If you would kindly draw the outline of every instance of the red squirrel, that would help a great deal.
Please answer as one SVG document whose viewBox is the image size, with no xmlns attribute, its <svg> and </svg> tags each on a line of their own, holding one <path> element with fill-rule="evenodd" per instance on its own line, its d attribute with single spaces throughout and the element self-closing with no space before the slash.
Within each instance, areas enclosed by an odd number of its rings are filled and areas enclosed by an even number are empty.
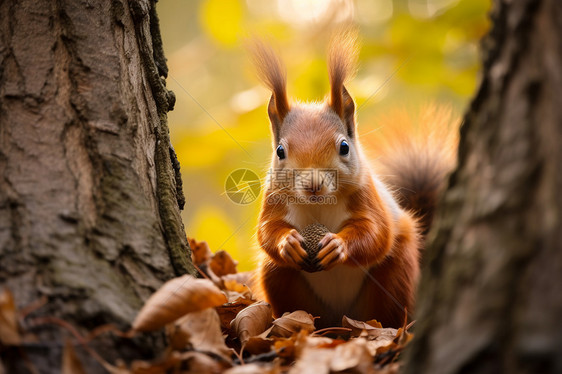
<svg viewBox="0 0 562 374">
<path fill-rule="evenodd" d="M 437 195 L 443 186 L 450 163 L 439 159 L 438 152 L 401 153 L 384 164 L 394 177 L 392 186 L 387 185 L 374 173 L 365 156 L 358 138 L 355 103 L 344 85 L 356 68 L 357 50 L 355 32 L 346 31 L 333 38 L 328 57 L 330 92 L 326 100 L 320 103 L 290 103 L 286 91 L 286 74 L 280 59 L 269 46 L 257 41 L 253 49 L 254 61 L 261 79 L 272 91 L 268 112 L 273 138 L 273 155 L 270 174 L 261 208 L 257 238 L 263 252 L 257 274 L 257 282 L 265 299 L 271 304 L 276 316 L 296 310 L 304 310 L 320 318 L 316 324 L 322 327 L 339 326 L 343 316 L 365 321 L 375 319 L 388 327 L 400 327 L 404 320 L 404 310 L 413 311 L 414 293 L 420 272 L 419 265 L 422 234 L 428 227 Z M 301 267 L 308 254 L 303 248 L 303 238 L 298 231 L 315 222 L 326 226 L 330 232 L 321 239 L 317 259 L 323 271 L 309 273 Z M 309 178 L 295 179 L 296 170 L 337 170 L 337 188 L 332 188 L 315 173 Z M 402 196 L 396 191 L 403 187 L 414 192 Z M 284 185 L 289 178 L 293 182 L 291 186 Z M 391 145 L 398 153 L 404 149 Z"/>
</svg>

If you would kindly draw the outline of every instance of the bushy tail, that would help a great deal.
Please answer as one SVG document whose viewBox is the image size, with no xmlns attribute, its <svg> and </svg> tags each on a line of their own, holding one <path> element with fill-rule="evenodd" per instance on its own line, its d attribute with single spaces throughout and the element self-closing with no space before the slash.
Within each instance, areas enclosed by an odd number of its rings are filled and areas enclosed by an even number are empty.
<svg viewBox="0 0 562 374">
<path fill-rule="evenodd" d="M 419 220 L 423 236 L 430 230 L 435 208 L 441 194 L 446 186 L 448 174 L 452 171 L 456 163 L 456 157 L 459 121 L 453 115 L 452 110 L 448 107 L 439 107 L 435 105 L 429 105 L 422 108 L 418 116 L 402 112 L 396 112 L 386 116 L 381 124 L 380 133 L 376 133 L 376 153 L 381 156 L 377 159 L 377 170 L 384 181 L 394 190 L 400 204 L 403 208 L 412 212 Z"/>
</svg>

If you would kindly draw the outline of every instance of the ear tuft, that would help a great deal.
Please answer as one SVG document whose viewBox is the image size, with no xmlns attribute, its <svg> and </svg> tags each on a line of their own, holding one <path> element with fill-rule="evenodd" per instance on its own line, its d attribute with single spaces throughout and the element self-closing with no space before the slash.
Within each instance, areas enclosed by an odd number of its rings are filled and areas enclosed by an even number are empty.
<svg viewBox="0 0 562 374">
<path fill-rule="evenodd" d="M 286 70 L 278 55 L 273 50 L 270 46 L 258 39 L 253 39 L 246 45 L 250 52 L 259 77 L 266 86 L 272 90 L 272 96 L 268 108 L 268 112 L 271 122 L 274 135 L 278 136 L 281 125 L 290 108 L 286 91 Z"/>
<path fill-rule="evenodd" d="M 348 130 L 350 136 L 355 133 L 355 105 L 344 84 L 356 73 L 357 65 L 358 50 L 357 43 L 357 32 L 355 28 L 349 28 L 339 31 L 331 40 L 328 58 L 328 66 L 331 89 L 330 93 L 329 104 L 334 111 L 344 122 Z"/>
</svg>

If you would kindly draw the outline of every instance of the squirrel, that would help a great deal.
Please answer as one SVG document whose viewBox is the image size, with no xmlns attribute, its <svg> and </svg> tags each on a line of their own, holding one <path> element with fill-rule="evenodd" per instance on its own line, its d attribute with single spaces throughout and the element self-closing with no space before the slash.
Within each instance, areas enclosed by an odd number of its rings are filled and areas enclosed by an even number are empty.
<svg viewBox="0 0 562 374">
<path fill-rule="evenodd" d="M 384 182 L 368 162 L 358 138 L 355 104 L 345 85 L 357 66 L 357 33 L 351 29 L 333 37 L 328 56 L 330 93 L 322 103 L 290 103 L 286 91 L 286 71 L 278 55 L 266 44 L 256 40 L 252 47 L 252 55 L 260 77 L 272 92 L 267 111 L 271 125 L 274 150 L 269 177 L 259 217 L 257 237 L 261 249 L 256 281 L 265 300 L 270 303 L 276 316 L 297 310 L 304 310 L 320 318 L 317 324 L 321 327 L 340 326 L 343 316 L 364 321 L 375 319 L 384 326 L 395 327 L 403 326 L 405 310 L 413 311 L 415 290 L 420 272 L 420 254 L 425 234 L 429 228 L 437 198 L 446 183 L 446 175 L 452 168 L 451 157 L 444 157 L 444 147 L 426 142 L 413 148 L 405 136 L 398 142 L 387 141 L 385 148 L 386 162 L 381 162 L 381 168 L 390 179 Z M 316 258 L 322 270 L 317 272 L 304 272 L 303 264 L 308 254 L 303 248 L 303 237 L 299 232 L 307 226 L 320 223 L 330 231 L 320 241 Z M 337 171 L 337 188 L 333 188 L 317 173 L 307 178 L 296 178 L 298 170 Z M 423 146 L 436 145 L 436 149 L 427 149 Z M 289 180 L 294 181 L 292 186 L 283 185 Z"/>
</svg>

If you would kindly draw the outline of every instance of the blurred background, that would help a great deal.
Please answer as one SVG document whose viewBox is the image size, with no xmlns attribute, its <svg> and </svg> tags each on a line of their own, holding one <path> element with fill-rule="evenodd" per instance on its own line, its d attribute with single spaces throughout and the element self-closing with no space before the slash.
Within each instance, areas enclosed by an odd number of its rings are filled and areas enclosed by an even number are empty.
<svg viewBox="0 0 562 374">
<path fill-rule="evenodd" d="M 365 138 L 376 136 L 377 124 L 382 116 L 397 109 L 414 112 L 427 102 L 451 106 L 457 116 L 461 117 L 477 86 L 479 75 L 479 40 L 488 31 L 490 0 L 204 0 L 200 1 L 162 0 L 157 4 L 165 52 L 169 67 L 168 88 L 175 92 L 177 99 L 175 108 L 169 115 L 171 138 L 181 164 L 187 202 L 183 217 L 188 237 L 207 241 L 213 251 L 224 249 L 240 262 L 238 269 L 244 271 L 254 267 L 254 255 L 257 248 L 255 235 L 261 195 L 253 202 L 243 205 L 233 203 L 225 193 L 225 183 L 230 173 L 241 168 L 252 169 L 261 179 L 266 177 L 272 150 L 266 107 L 271 94 L 259 84 L 244 48 L 244 39 L 253 35 L 267 38 L 281 54 L 287 66 L 289 97 L 305 101 L 321 101 L 329 90 L 325 57 L 331 31 L 343 22 L 353 21 L 359 28 L 362 47 L 359 57 L 360 66 L 357 75 L 347 86 L 358 107 L 359 134 Z"/>
</svg>

